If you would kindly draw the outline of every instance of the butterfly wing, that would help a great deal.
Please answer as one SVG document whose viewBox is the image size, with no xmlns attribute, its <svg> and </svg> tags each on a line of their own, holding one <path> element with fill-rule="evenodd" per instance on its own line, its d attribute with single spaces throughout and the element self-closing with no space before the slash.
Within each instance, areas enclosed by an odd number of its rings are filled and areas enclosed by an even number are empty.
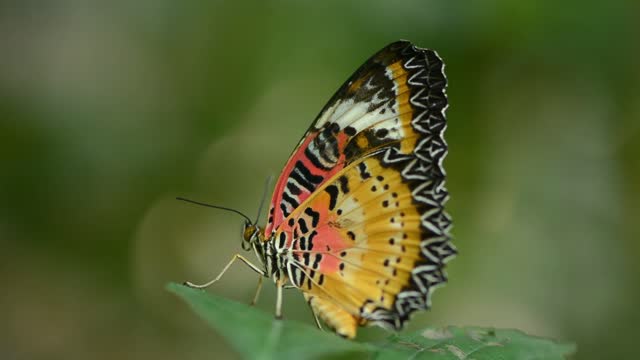
<svg viewBox="0 0 640 360">
<path fill-rule="evenodd" d="M 331 309 L 333 314 L 320 312 L 321 318 L 338 330 L 347 320 L 351 327 L 370 322 L 399 330 L 412 312 L 430 307 L 430 296 L 434 288 L 445 281 L 444 264 L 456 253 L 448 234 L 451 223 L 442 206 L 448 196 L 441 179 L 412 180 L 403 175 L 403 170 L 411 161 L 388 164 L 387 150 L 382 150 L 349 166 L 317 190 L 310 199 L 293 212 L 288 220 L 276 233 L 276 237 L 290 239 L 285 245 L 293 250 L 287 266 L 291 282 L 303 291 L 312 304 Z M 356 334 L 346 330 L 347 336 Z"/>
<path fill-rule="evenodd" d="M 443 63 L 434 51 L 417 48 L 407 41 L 398 41 L 387 46 L 370 58 L 345 82 L 325 106 L 292 153 L 277 181 L 271 202 L 268 222 L 264 230 L 267 237 L 282 224 L 284 220 L 320 186 L 356 159 L 381 148 L 390 147 L 394 148 L 392 156 L 421 156 L 423 166 L 432 166 L 435 172 L 440 170 L 439 163 L 446 151 L 446 146 L 439 135 L 445 129 L 445 120 L 443 112 L 447 102 L 444 92 L 446 80 L 442 71 Z M 443 143 L 430 145 L 438 140 Z"/>
<path fill-rule="evenodd" d="M 398 42 L 388 46 L 363 65 L 327 105 L 293 155 L 283 175 L 276 190 L 284 188 L 281 195 L 274 195 L 275 204 L 281 205 L 281 211 L 271 215 L 283 219 L 273 223 L 278 249 L 291 248 L 291 255 L 286 265 L 291 282 L 303 290 L 306 298 L 323 319 L 346 337 L 355 336 L 355 326 L 370 323 L 399 329 L 412 312 L 430 307 L 430 294 L 436 286 L 445 282 L 444 263 L 456 253 L 448 235 L 451 222 L 443 207 L 449 195 L 444 186 L 444 170 L 441 164 L 447 150 L 443 135 L 446 125 L 444 114 L 446 103 L 443 64 L 434 52 L 417 48 L 406 42 Z M 303 195 L 298 184 L 310 192 Z M 358 96 L 350 95 L 353 87 Z"/>
</svg>

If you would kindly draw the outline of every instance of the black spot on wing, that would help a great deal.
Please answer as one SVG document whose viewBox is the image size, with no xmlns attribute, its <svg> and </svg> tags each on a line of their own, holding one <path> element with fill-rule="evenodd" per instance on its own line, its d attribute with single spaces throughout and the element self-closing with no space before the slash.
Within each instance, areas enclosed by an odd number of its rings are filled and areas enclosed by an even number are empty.
<svg viewBox="0 0 640 360">
<path fill-rule="evenodd" d="M 369 173 L 365 163 L 364 162 L 360 162 L 362 163 L 358 164 L 358 169 L 360 176 L 362 180 L 365 180 L 371 177 L 371 174 Z"/>
<path fill-rule="evenodd" d="M 304 152 L 305 156 L 309 159 L 312 164 L 319 169 L 326 170 L 328 170 L 332 168 L 326 166 L 319 160 L 317 155 L 308 147 L 307 147 Z"/>
<path fill-rule="evenodd" d="M 376 137 L 381 138 L 381 139 L 386 137 L 387 136 L 389 132 L 388 129 L 384 128 L 379 128 L 381 129 L 376 130 L 375 135 Z"/>
<path fill-rule="evenodd" d="M 349 193 L 350 189 L 349 188 L 348 182 L 349 182 L 348 178 L 344 175 L 339 178 L 340 190 L 345 194 Z"/>
<path fill-rule="evenodd" d="M 310 270 L 309 275 L 307 279 L 307 288 L 310 290 L 312 287 L 312 278 L 314 278 L 315 274 L 315 270 Z"/>
<path fill-rule="evenodd" d="M 301 189 L 292 182 L 288 182 L 287 184 L 287 188 L 290 193 L 295 196 L 299 195 L 302 191 Z"/>
<path fill-rule="evenodd" d="M 295 208 L 299 205 L 298 201 L 290 196 L 289 196 L 287 192 L 283 192 L 282 195 L 282 201 L 286 201 L 292 207 L 290 208 Z"/>
<path fill-rule="evenodd" d="M 335 208 L 337 201 L 337 199 L 339 192 L 338 188 L 334 185 L 330 185 L 325 188 L 325 191 L 329 194 L 330 198 L 329 210 L 333 210 Z"/>
<path fill-rule="evenodd" d="M 313 241 L 316 235 L 318 234 L 317 231 L 314 230 L 309 236 L 308 239 L 308 243 L 307 245 L 309 250 L 313 250 Z"/>
<path fill-rule="evenodd" d="M 310 192 L 313 192 L 318 184 L 319 184 L 325 179 L 321 176 L 312 174 L 304 165 L 299 159 L 295 165 L 290 175 L 291 178 L 293 179 Z"/>
<path fill-rule="evenodd" d="M 304 212 L 306 212 L 304 213 L 312 218 L 312 227 L 316 228 L 318 225 L 319 220 L 320 216 L 319 212 L 314 211 L 312 208 L 306 208 Z"/>
<path fill-rule="evenodd" d="M 306 234 L 309 230 L 306 222 L 303 218 L 299 218 L 298 220 L 298 224 L 301 232 L 303 233 L 301 234 Z"/>
<path fill-rule="evenodd" d="M 319 265 L 320 262 L 322 258 L 322 254 L 318 253 L 316 253 L 313 265 L 312 266 L 313 269 L 318 269 Z"/>
</svg>

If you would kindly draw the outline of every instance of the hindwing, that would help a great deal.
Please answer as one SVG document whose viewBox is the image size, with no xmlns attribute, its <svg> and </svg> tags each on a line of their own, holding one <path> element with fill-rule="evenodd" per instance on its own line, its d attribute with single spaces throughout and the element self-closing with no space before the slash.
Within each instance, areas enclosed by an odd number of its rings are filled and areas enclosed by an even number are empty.
<svg viewBox="0 0 640 360">
<path fill-rule="evenodd" d="M 293 212 L 286 223 L 277 230 L 276 238 L 285 231 L 292 254 L 288 264 L 289 280 L 306 293 L 307 298 L 316 298 L 332 305 L 350 315 L 354 325 L 370 323 L 399 329 L 413 311 L 429 308 L 431 291 L 445 280 L 444 263 L 456 253 L 449 239 L 450 220 L 442 207 L 447 195 L 442 182 L 412 180 L 403 175 L 403 168 L 409 165 L 410 161 L 391 163 L 385 161 L 388 149 L 376 152 L 351 164 L 315 192 L 311 198 Z M 344 324 L 323 316 L 325 321 L 337 329 Z"/>
</svg>

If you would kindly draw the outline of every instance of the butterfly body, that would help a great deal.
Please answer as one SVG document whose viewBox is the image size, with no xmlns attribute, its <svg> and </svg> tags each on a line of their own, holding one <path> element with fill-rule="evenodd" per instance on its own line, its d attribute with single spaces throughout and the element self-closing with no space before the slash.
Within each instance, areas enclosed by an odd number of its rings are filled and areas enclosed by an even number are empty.
<svg viewBox="0 0 640 360">
<path fill-rule="evenodd" d="M 427 309 L 431 306 L 431 294 L 436 287 L 446 282 L 445 263 L 457 253 L 448 236 L 452 221 L 443 208 L 449 194 L 444 186 L 445 174 L 442 162 L 448 150 L 443 137 L 446 126 L 445 110 L 447 106 L 444 64 L 434 51 L 418 48 L 406 41 L 398 41 L 385 47 L 362 65 L 332 97 L 300 141 L 287 162 L 275 186 L 266 226 L 261 228 L 249 222 L 245 224 L 243 249 L 252 248 L 264 267 L 255 271 L 276 281 L 279 291 L 286 283 L 301 290 L 314 313 L 339 334 L 352 339 L 360 325 L 372 324 L 399 330 L 415 311 Z"/>
</svg>

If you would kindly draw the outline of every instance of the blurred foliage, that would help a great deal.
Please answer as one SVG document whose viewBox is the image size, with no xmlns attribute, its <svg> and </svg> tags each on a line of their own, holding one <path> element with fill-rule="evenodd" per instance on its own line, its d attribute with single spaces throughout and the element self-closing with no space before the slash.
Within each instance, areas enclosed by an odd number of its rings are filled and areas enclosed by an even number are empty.
<svg viewBox="0 0 640 360">
<path fill-rule="evenodd" d="M 273 314 L 260 311 L 250 306 L 207 294 L 203 291 L 172 283 L 168 285 L 167 289 L 181 298 L 204 320 L 212 327 L 225 336 L 230 344 L 246 359 L 299 359 L 303 358 L 316 359 L 321 358 L 334 359 L 338 358 L 353 359 L 428 359 L 456 360 L 470 358 L 479 360 L 484 359 L 564 359 L 575 352 L 575 346 L 571 344 L 561 344 L 545 339 L 533 337 L 516 330 L 502 330 L 494 329 L 449 327 L 445 328 L 427 328 L 408 335 L 391 335 L 385 341 L 378 343 L 363 343 L 343 339 L 329 331 L 321 331 L 310 325 L 287 320 L 275 320 Z"/>
<path fill-rule="evenodd" d="M 259 1 L 91 1 L 7 2 L 0 3 L 0 222 L 0 279 L 6 288 L 0 296 L 0 316 L 3 320 L 0 358 L 66 359 L 194 359 L 235 357 L 234 352 L 162 288 L 168 280 L 207 280 L 239 249 L 240 218 L 173 201 L 178 194 L 254 213 L 261 197 L 263 179 L 277 172 L 304 131 L 330 95 L 366 58 L 389 42 L 402 38 L 438 51 L 446 63 L 449 80 L 448 179 L 459 256 L 449 267 L 450 284 L 435 294 L 433 311 L 415 317 L 412 328 L 453 324 L 518 328 L 533 334 L 577 341 L 580 359 L 627 358 L 635 355 L 635 326 L 639 323 L 640 227 L 640 98 L 638 1 L 626 0 L 598 2 L 515 1 L 457 2 L 428 0 L 349 2 Z M 236 267 L 211 291 L 240 301 L 251 298 L 255 276 Z M 312 322 L 300 294 L 288 293 L 284 300 L 286 317 Z M 363 329 L 361 339 L 378 339 L 387 335 L 377 329 Z M 274 291 L 267 286 L 260 308 L 270 311 Z"/>
</svg>

